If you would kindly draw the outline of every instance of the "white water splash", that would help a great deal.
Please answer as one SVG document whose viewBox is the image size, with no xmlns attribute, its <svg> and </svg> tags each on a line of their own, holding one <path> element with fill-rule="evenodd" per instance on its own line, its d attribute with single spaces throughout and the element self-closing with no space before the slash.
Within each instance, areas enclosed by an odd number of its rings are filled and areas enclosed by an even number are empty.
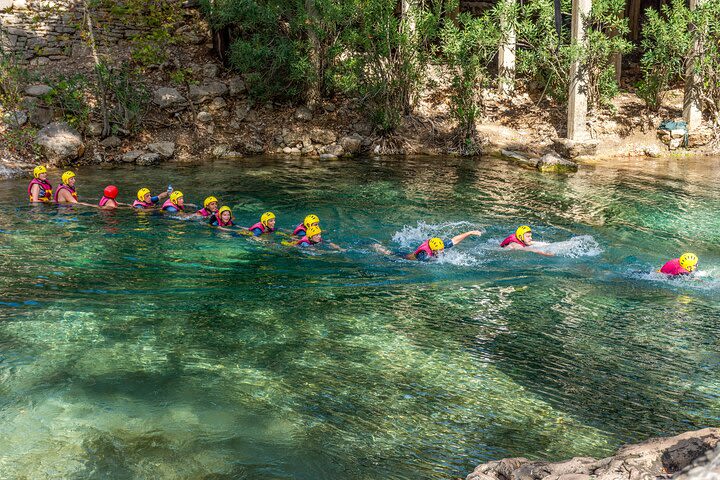
<svg viewBox="0 0 720 480">
<path fill-rule="evenodd" d="M 443 239 L 451 238 L 460 233 L 470 230 L 479 230 L 484 232 L 484 229 L 465 221 L 436 224 L 429 224 L 421 221 L 415 226 L 405 226 L 393 235 L 392 241 L 399 244 L 399 250 L 404 252 L 411 253 L 422 243 L 429 238 L 434 237 L 439 237 Z M 465 249 L 465 243 L 460 247 L 447 250 L 432 263 L 448 264 L 460 266 L 470 266 L 477 265 L 481 259 L 472 253 L 469 249 Z M 472 243 L 472 238 L 468 238 L 465 242 Z"/>
<path fill-rule="evenodd" d="M 581 235 L 583 236 L 572 237 L 565 241 L 550 243 L 542 243 L 538 242 L 534 247 L 539 250 L 559 256 L 572 258 L 585 257 L 593 257 L 598 256 L 603 253 L 603 250 L 595 239 L 589 235 Z"/>
<path fill-rule="evenodd" d="M 672 276 L 661 273 L 656 268 L 649 271 L 641 271 L 635 270 L 628 272 L 628 277 L 646 281 L 661 283 L 671 286 L 689 288 L 703 290 L 716 290 L 720 289 L 720 268 L 714 267 L 712 268 L 704 269 L 697 271 L 690 275 L 684 275 Z"/>
</svg>

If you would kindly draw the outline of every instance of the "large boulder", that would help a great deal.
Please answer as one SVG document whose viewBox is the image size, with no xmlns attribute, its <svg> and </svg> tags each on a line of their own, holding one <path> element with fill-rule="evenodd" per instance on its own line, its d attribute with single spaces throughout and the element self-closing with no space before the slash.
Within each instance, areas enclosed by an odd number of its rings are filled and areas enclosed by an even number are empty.
<svg viewBox="0 0 720 480">
<path fill-rule="evenodd" d="M 342 137 L 339 142 L 346 154 L 355 154 L 361 149 L 362 145 L 363 138 L 358 134 L 353 134 L 351 135 Z"/>
<path fill-rule="evenodd" d="M 172 109 L 180 109 L 185 106 L 186 100 L 176 88 L 160 87 L 153 92 L 153 102 L 161 108 Z"/>
<path fill-rule="evenodd" d="M 147 145 L 148 150 L 159 155 L 164 158 L 170 158 L 174 155 L 175 149 L 175 143 L 167 141 L 162 141 L 160 142 L 152 143 Z"/>
<path fill-rule="evenodd" d="M 578 164 L 570 160 L 565 159 L 553 154 L 546 154 L 540 158 L 540 159 L 537 163 L 537 169 L 542 172 L 561 173 L 570 173 L 578 171 Z"/>
<path fill-rule="evenodd" d="M 41 129 L 38 133 L 36 137 L 35 143 L 40 146 L 43 153 L 47 159 L 52 164 L 61 164 L 75 160 L 81 157 L 85 151 L 85 146 L 79 133 L 65 122 L 54 122 Z"/>
<path fill-rule="evenodd" d="M 214 98 L 226 95 L 228 92 L 228 87 L 222 82 L 218 81 L 215 81 L 200 85 L 191 86 L 189 92 L 190 99 L 195 103 L 201 103 Z"/>
<path fill-rule="evenodd" d="M 157 165 L 160 161 L 160 155 L 156 153 L 146 153 L 136 158 L 136 164 L 142 166 L 148 166 Z"/>
<path fill-rule="evenodd" d="M 337 138 L 334 132 L 324 129 L 318 128 L 314 128 L 310 133 L 310 137 L 313 142 L 317 144 L 327 145 L 331 144 L 335 142 Z"/>
</svg>

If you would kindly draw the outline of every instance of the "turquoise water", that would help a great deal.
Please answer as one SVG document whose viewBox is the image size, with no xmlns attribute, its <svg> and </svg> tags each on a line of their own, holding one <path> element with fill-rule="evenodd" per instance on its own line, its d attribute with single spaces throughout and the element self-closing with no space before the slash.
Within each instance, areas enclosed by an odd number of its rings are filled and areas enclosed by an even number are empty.
<svg viewBox="0 0 720 480">
<path fill-rule="evenodd" d="M 720 160 L 675 160 L 589 166 L 572 176 L 543 175 L 499 160 L 366 159 L 342 161 L 247 159 L 239 163 L 151 168 L 76 168 L 80 198 L 96 203 L 105 184 L 116 183 L 125 202 L 144 184 L 159 192 L 169 182 L 195 204 L 211 193 L 233 208 L 238 223 L 249 226 L 268 208 L 276 212 L 280 228 L 293 228 L 307 212 L 319 214 L 327 238 L 349 251 L 295 249 L 214 230 L 199 222 L 153 213 L 26 205 L 26 178 L 0 180 L 0 434 L 0 478 L 308 479 L 451 478 L 465 475 L 478 463 L 512 455 L 556 460 L 575 455 L 606 456 L 623 443 L 717 424 L 720 416 L 720 254 Z M 405 254 L 430 235 L 450 236 L 471 229 L 484 229 L 483 237 L 468 239 L 438 262 L 417 263 L 375 253 L 370 246 L 376 241 Z M 497 243 L 520 223 L 528 223 L 555 258 L 498 250 Z M 669 280 L 652 272 L 687 249 L 700 255 L 700 272 L 695 279 Z"/>
</svg>

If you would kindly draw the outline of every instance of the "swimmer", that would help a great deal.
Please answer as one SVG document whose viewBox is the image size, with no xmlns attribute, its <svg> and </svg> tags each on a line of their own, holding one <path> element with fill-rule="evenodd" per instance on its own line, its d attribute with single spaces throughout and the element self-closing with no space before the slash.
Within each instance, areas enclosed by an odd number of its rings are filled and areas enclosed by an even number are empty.
<svg viewBox="0 0 720 480">
<path fill-rule="evenodd" d="M 55 193 L 54 199 L 55 203 L 78 203 L 78 197 L 75 186 L 76 177 L 73 171 L 67 171 L 62 174 L 62 184 L 58 186 L 58 188 Z"/>
<path fill-rule="evenodd" d="M 518 227 L 515 233 L 508 236 L 500 243 L 500 248 L 517 249 L 525 249 L 523 250 L 546 256 L 554 256 L 554 254 L 541 251 L 533 248 L 528 248 L 533 244 L 532 231 L 529 226 L 524 225 L 519 227 Z"/>
<path fill-rule="evenodd" d="M 158 204 L 160 200 L 168 196 L 172 192 L 172 188 L 169 186 L 167 191 L 163 192 L 156 196 L 152 196 L 148 188 L 141 188 L 137 193 L 137 199 L 133 202 L 132 206 L 136 208 L 144 209 L 153 208 Z"/>
<path fill-rule="evenodd" d="M 446 242 L 441 239 L 436 237 L 429 239 L 424 242 L 411 254 L 405 256 L 406 259 L 424 261 L 432 257 L 436 257 L 444 253 L 444 251 L 457 245 L 463 241 L 469 236 L 478 236 L 482 235 L 482 232 L 478 230 L 473 230 L 455 236 Z"/>
<path fill-rule="evenodd" d="M 318 216 L 314 214 L 308 214 L 304 219 L 302 223 L 297 226 L 291 235 L 301 237 L 305 236 L 307 229 L 311 226 L 319 226 L 319 221 L 320 221 Z"/>
<path fill-rule="evenodd" d="M 681 255 L 679 258 L 673 259 L 664 264 L 658 272 L 671 276 L 688 275 L 695 271 L 697 269 L 699 260 L 696 254 L 687 252 Z"/>
<path fill-rule="evenodd" d="M 287 244 L 300 247 L 305 247 L 314 246 L 323 242 L 322 237 L 321 238 L 322 230 L 317 226 L 312 226 L 307 228 L 305 235 L 301 238 L 293 242 Z"/>
<path fill-rule="evenodd" d="M 106 209 L 117 208 L 120 204 L 115 200 L 119 192 L 117 187 L 113 185 L 110 185 L 104 188 L 103 196 L 99 202 L 98 206 Z"/>
<path fill-rule="evenodd" d="M 209 224 L 212 226 L 225 227 L 230 227 L 234 226 L 232 214 L 232 210 L 227 206 L 222 206 L 217 212 L 212 215 L 209 220 Z"/>
<path fill-rule="evenodd" d="M 201 216 L 205 218 L 211 217 L 218 212 L 218 202 L 217 198 L 213 196 L 209 196 L 204 200 L 203 204 L 203 208 L 197 211 L 196 214 Z"/>
<path fill-rule="evenodd" d="M 35 203 L 49 203 L 52 199 L 52 186 L 47 180 L 48 174 L 45 166 L 36 166 L 33 171 L 33 175 L 34 177 L 28 185 L 28 193 L 30 202 Z"/>
<path fill-rule="evenodd" d="M 252 233 L 256 237 L 268 233 L 272 233 L 275 231 L 276 217 L 274 213 L 270 212 L 266 212 L 262 214 L 259 222 L 255 224 L 248 228 L 248 231 Z"/>
<path fill-rule="evenodd" d="M 184 211 L 185 208 L 183 192 L 176 190 L 170 194 L 169 199 L 164 202 L 161 209 L 168 212 L 173 213 Z"/>
</svg>

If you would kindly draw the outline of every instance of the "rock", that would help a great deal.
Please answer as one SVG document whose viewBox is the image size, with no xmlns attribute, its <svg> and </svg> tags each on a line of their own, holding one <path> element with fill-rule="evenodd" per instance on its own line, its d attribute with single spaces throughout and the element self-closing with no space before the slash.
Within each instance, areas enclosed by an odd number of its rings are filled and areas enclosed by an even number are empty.
<svg viewBox="0 0 720 480">
<path fill-rule="evenodd" d="M 229 94 L 231 96 L 236 96 L 241 94 L 245 92 L 246 88 L 244 81 L 239 77 L 233 77 L 228 80 Z"/>
<path fill-rule="evenodd" d="M 320 159 L 337 159 L 338 157 L 339 156 L 327 153 L 322 153 L 319 155 Z"/>
<path fill-rule="evenodd" d="M 146 153 L 139 156 L 136 160 L 137 165 L 145 166 L 149 166 L 158 164 L 160 160 L 160 155 L 156 153 Z"/>
<path fill-rule="evenodd" d="M 171 158 L 174 154 L 176 146 L 174 142 L 164 141 L 153 143 L 147 145 L 147 149 L 154 153 L 158 154 L 162 157 L 166 159 Z"/>
<path fill-rule="evenodd" d="M 335 133 L 329 130 L 317 128 L 310 131 L 310 137 L 313 142 L 318 144 L 327 145 L 332 143 L 336 141 L 336 137 Z"/>
<path fill-rule="evenodd" d="M 306 146 L 301 149 L 301 154 L 305 155 L 309 155 L 315 152 L 315 149 L 313 145 L 308 145 L 310 146 Z"/>
<path fill-rule="evenodd" d="M 36 57 L 30 61 L 30 66 L 35 67 L 40 66 L 44 66 L 50 63 L 50 59 L 46 57 Z"/>
<path fill-rule="evenodd" d="M 22 103 L 29 113 L 29 121 L 31 125 L 38 127 L 44 127 L 53 121 L 54 115 L 54 110 L 43 103 L 39 98 L 33 97 L 25 97 Z"/>
<path fill-rule="evenodd" d="M 712 130 L 708 128 L 708 129 L 693 131 L 688 135 L 688 148 L 695 148 L 707 145 L 709 143 L 713 140 L 714 136 Z"/>
<path fill-rule="evenodd" d="M 221 97 L 216 97 L 218 98 L 214 98 L 208 107 L 210 110 L 215 111 L 223 110 L 227 105 L 227 102 Z"/>
<path fill-rule="evenodd" d="M 339 143 L 347 154 L 355 154 L 361 149 L 362 145 L 363 138 L 358 134 L 354 134 L 342 137 L 339 141 Z"/>
<path fill-rule="evenodd" d="M 242 143 L 240 147 L 242 151 L 246 154 L 251 155 L 257 155 L 265 153 L 265 149 L 261 142 L 257 139 L 251 139 Z"/>
<path fill-rule="evenodd" d="M 52 89 L 50 86 L 43 84 L 38 84 L 32 85 L 26 88 L 25 92 L 28 96 L 35 97 L 40 97 L 46 95 L 52 91 Z"/>
<path fill-rule="evenodd" d="M 322 108 L 327 112 L 334 112 L 336 109 L 335 105 L 331 102 L 327 101 L 323 101 L 325 102 L 322 102 Z"/>
<path fill-rule="evenodd" d="M 120 161 L 127 163 L 131 163 L 135 162 L 138 158 L 144 154 L 145 152 L 141 150 L 134 150 L 126 153 L 120 157 Z"/>
<path fill-rule="evenodd" d="M 669 142 L 668 146 L 670 150 L 675 150 L 679 148 L 683 143 L 684 139 L 682 138 L 672 138 Z"/>
<path fill-rule="evenodd" d="M 501 150 L 501 157 L 507 159 L 515 161 L 535 168 L 538 164 L 538 159 L 534 158 L 529 155 L 522 152 L 515 151 L 509 150 Z"/>
<path fill-rule="evenodd" d="M 8 112 L 3 116 L 3 122 L 8 125 L 14 128 L 20 127 L 24 125 L 28 122 L 28 115 L 26 111 L 18 110 L 20 111 Z"/>
<path fill-rule="evenodd" d="M 219 68 L 217 64 L 212 63 L 208 63 L 203 66 L 202 70 L 203 76 L 210 78 L 214 78 L 218 77 L 219 72 Z"/>
<path fill-rule="evenodd" d="M 190 87 L 189 92 L 190 99 L 195 103 L 202 103 L 213 98 L 223 96 L 228 93 L 228 87 L 223 82 L 215 81 L 206 84 Z"/>
<path fill-rule="evenodd" d="M 97 122 L 90 122 L 87 127 L 87 131 L 86 129 L 87 134 L 94 137 L 98 137 L 102 134 L 103 126 L 101 123 Z"/>
<path fill-rule="evenodd" d="M 301 121 L 307 121 L 312 120 L 313 116 L 313 115 L 310 109 L 305 106 L 300 106 L 302 107 L 297 108 L 294 114 L 294 118 Z"/>
<path fill-rule="evenodd" d="M 660 157 L 662 155 L 662 151 L 661 150 L 658 146 L 654 145 L 649 145 L 651 146 L 645 146 L 643 150 L 644 154 L 649 157 L 654 158 Z"/>
<path fill-rule="evenodd" d="M 207 124 L 212 123 L 213 119 L 212 115 L 208 112 L 204 111 L 202 111 L 197 114 L 197 120 L 198 122 Z"/>
<path fill-rule="evenodd" d="M 537 169 L 542 172 L 563 173 L 575 172 L 579 169 L 576 163 L 553 154 L 546 154 L 539 159 L 537 163 Z"/>
<path fill-rule="evenodd" d="M 39 131 L 36 137 L 35 143 L 40 146 L 46 158 L 53 164 L 69 162 L 77 159 L 82 156 L 85 150 L 85 146 L 79 133 L 65 122 L 56 122 L 48 125 Z"/>
<path fill-rule="evenodd" d="M 330 144 L 332 145 L 327 145 L 321 149 L 319 150 L 321 154 L 327 154 L 336 156 L 340 156 L 343 155 L 344 151 L 342 146 L 337 144 Z"/>
<path fill-rule="evenodd" d="M 301 151 L 299 148 L 295 147 L 284 147 L 283 149 L 283 153 L 287 154 L 298 155 L 302 152 Z"/>
<path fill-rule="evenodd" d="M 552 138 L 554 150 L 561 156 L 572 159 L 583 156 L 591 156 L 596 153 L 599 142 L 598 140 L 575 141 L 563 138 Z"/>
<path fill-rule="evenodd" d="M 170 109 L 181 108 L 185 106 L 186 100 L 176 88 L 160 87 L 153 92 L 153 103 L 163 108 Z"/>
<path fill-rule="evenodd" d="M 122 142 L 117 136 L 111 136 L 99 142 L 101 145 L 106 148 L 112 148 L 120 146 Z"/>
<path fill-rule="evenodd" d="M 27 8 L 27 0 L 14 0 L 13 2 L 13 6 L 14 10 L 23 10 Z"/>
<path fill-rule="evenodd" d="M 238 121 L 243 121 L 246 117 L 250 111 L 251 108 L 249 104 L 245 102 L 240 104 L 236 106 L 234 114 L 235 114 L 235 116 Z"/>
<path fill-rule="evenodd" d="M 0 11 L 9 10 L 13 8 L 13 0 L 0 0 Z"/>
<path fill-rule="evenodd" d="M 231 148 L 230 146 L 226 145 L 218 145 L 213 148 L 211 152 L 212 156 L 217 157 L 222 157 L 229 152 L 230 152 Z"/>
<path fill-rule="evenodd" d="M 310 136 L 303 132 L 298 130 L 283 130 L 281 138 L 282 142 L 283 143 L 288 146 L 302 146 L 304 147 L 312 144 Z"/>
</svg>

